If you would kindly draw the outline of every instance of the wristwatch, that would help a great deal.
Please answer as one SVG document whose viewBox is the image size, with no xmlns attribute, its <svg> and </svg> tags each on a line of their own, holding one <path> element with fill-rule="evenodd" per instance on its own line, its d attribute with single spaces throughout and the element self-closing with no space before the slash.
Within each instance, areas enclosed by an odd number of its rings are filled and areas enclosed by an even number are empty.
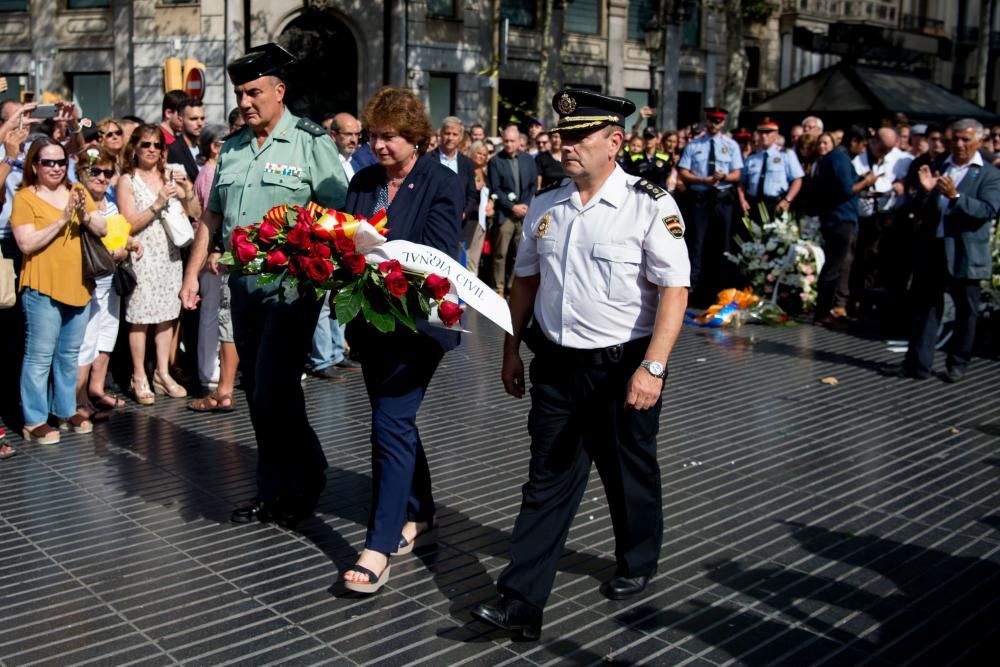
<svg viewBox="0 0 1000 667">
<path fill-rule="evenodd" d="M 666 378 L 666 367 L 658 361 L 652 360 L 643 360 L 641 363 L 641 367 L 645 368 L 653 377 L 660 379 Z"/>
</svg>

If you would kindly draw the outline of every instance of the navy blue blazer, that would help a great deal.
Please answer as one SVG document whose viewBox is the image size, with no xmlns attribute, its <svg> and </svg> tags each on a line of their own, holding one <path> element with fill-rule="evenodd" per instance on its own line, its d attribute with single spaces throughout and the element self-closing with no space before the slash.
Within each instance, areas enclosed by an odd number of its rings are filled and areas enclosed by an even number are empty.
<svg viewBox="0 0 1000 667">
<path fill-rule="evenodd" d="M 518 161 L 519 176 L 518 195 L 513 201 L 508 195 L 514 191 L 514 179 L 509 157 L 502 153 L 496 155 L 488 162 L 487 181 L 491 196 L 496 196 L 495 206 L 501 214 L 507 218 L 512 218 L 512 209 L 515 204 L 530 204 L 537 188 L 537 170 L 534 158 L 526 153 L 518 152 L 515 157 Z"/>
<path fill-rule="evenodd" d="M 992 263 L 990 243 L 993 222 L 1000 213 L 1000 170 L 987 163 L 981 167 L 972 164 L 956 189 L 960 196 L 954 203 L 944 202 L 936 189 L 926 194 L 918 184 L 917 206 L 919 211 L 920 234 L 927 241 L 934 239 L 941 220 L 942 207 L 944 203 L 944 232 L 943 245 L 949 274 L 956 279 L 971 280 L 989 280 L 992 274 Z M 944 174 L 947 168 L 943 159 L 931 166 L 931 172 Z"/>
<path fill-rule="evenodd" d="M 478 215 L 480 196 L 475 183 L 475 170 L 471 159 L 460 152 L 457 154 L 458 174 L 465 192 L 465 204 L 463 208 L 463 228 L 473 221 L 478 225 Z M 440 149 L 436 148 L 428 153 L 428 157 L 440 160 Z"/>
<path fill-rule="evenodd" d="M 461 181 L 457 175 L 439 162 L 438 158 L 427 155 L 420 157 L 404 181 L 387 211 L 388 240 L 405 240 L 429 246 L 446 253 L 457 261 L 460 253 L 460 221 L 465 199 Z M 368 217 L 373 215 L 379 189 L 388 180 L 382 164 L 375 164 L 356 173 L 349 186 L 345 208 L 351 214 Z M 459 345 L 459 333 L 436 327 L 430 327 L 425 324 L 419 325 L 421 332 L 430 335 L 447 351 Z M 365 336 L 372 335 L 373 329 L 359 334 Z"/>
</svg>

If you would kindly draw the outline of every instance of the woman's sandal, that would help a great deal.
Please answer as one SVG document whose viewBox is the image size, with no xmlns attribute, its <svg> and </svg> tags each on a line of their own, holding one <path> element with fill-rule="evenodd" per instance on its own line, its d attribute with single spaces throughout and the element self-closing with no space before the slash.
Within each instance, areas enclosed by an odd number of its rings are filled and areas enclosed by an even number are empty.
<svg viewBox="0 0 1000 667">
<path fill-rule="evenodd" d="M 18 451 L 12 447 L 1 441 L 0 442 L 0 460 L 5 460 L 17 455 Z"/>
<path fill-rule="evenodd" d="M 103 394 L 99 396 L 91 395 L 89 398 L 94 407 L 99 411 L 108 410 L 116 410 L 125 408 L 126 403 L 124 399 L 116 395 Z"/>
<path fill-rule="evenodd" d="M 418 532 L 411 542 L 401 535 L 397 550 L 390 555 L 394 556 L 399 556 L 409 554 L 415 549 L 421 548 L 435 544 L 437 539 L 437 526 L 436 522 L 433 518 L 423 530 Z"/>
<path fill-rule="evenodd" d="M 134 398 L 141 405 L 151 405 L 155 403 L 155 395 L 149 387 L 148 378 L 144 377 L 138 380 L 134 375 L 131 379 L 131 386 Z"/>
<path fill-rule="evenodd" d="M 152 382 L 153 389 L 156 394 L 161 394 L 166 395 L 172 398 L 183 398 L 188 395 L 186 390 L 170 376 L 161 376 L 158 371 L 154 371 Z"/>
<path fill-rule="evenodd" d="M 232 394 L 219 395 L 217 391 L 213 391 L 203 398 L 193 400 L 186 405 L 187 409 L 197 412 L 232 412 L 235 408 Z"/>
<path fill-rule="evenodd" d="M 59 430 L 70 430 L 79 434 L 88 434 L 93 432 L 94 428 L 93 422 L 86 416 L 77 413 L 66 419 L 60 419 Z"/>
<path fill-rule="evenodd" d="M 351 591 L 366 594 L 372 594 L 376 592 L 385 585 L 389 579 L 390 571 L 391 566 L 387 559 L 386 565 L 380 574 L 376 574 L 366 567 L 356 564 L 344 573 L 353 571 L 368 577 L 368 583 L 356 582 L 352 582 L 345 579 L 343 581 L 345 588 Z"/>
</svg>

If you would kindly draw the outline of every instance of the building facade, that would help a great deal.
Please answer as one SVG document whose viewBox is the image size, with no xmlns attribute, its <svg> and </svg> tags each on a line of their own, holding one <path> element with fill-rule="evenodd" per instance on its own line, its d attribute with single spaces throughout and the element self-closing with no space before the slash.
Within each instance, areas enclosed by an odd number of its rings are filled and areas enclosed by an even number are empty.
<svg viewBox="0 0 1000 667">
<path fill-rule="evenodd" d="M 553 120 L 546 96 L 561 85 L 574 85 L 632 98 L 640 107 L 650 101 L 655 82 L 662 80 L 663 45 L 650 46 L 650 20 L 664 2 L 685 7 L 684 20 L 667 38 L 677 40 L 676 119 L 680 125 L 699 120 L 702 106 L 720 101 L 726 66 L 725 27 L 719 2 L 672 0 L 351 0 L 0 0 L 0 75 L 6 76 L 11 90 L 0 97 L 16 97 L 21 89 L 48 91 L 76 100 L 90 117 L 133 114 L 158 122 L 163 91 L 163 62 L 168 58 L 192 58 L 206 65 L 205 103 L 210 120 L 221 121 L 233 102 L 224 66 L 253 44 L 277 40 L 302 60 L 289 86 L 292 108 L 315 117 L 342 110 L 357 114 L 366 99 L 384 84 L 407 86 L 422 95 L 436 122 L 448 114 L 489 125 L 494 97 L 498 98 L 498 122 L 536 116 L 548 124 Z M 753 103 L 837 60 L 836 55 L 808 52 L 794 45 L 795 29 L 823 32 L 832 22 L 847 20 L 949 38 L 955 57 L 932 62 L 933 80 L 968 95 L 976 54 L 967 47 L 978 19 L 978 0 L 786 0 L 765 4 L 770 14 L 743 26 L 749 64 L 746 101 Z M 500 24 L 507 24 L 503 64 L 495 56 Z M 996 76 L 991 50 L 991 82 Z"/>
</svg>

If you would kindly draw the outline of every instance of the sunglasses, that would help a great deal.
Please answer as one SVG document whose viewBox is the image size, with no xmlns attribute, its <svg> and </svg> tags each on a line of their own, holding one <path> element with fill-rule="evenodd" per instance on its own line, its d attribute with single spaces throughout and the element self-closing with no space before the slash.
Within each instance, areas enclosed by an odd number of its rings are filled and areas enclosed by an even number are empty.
<svg viewBox="0 0 1000 667">
<path fill-rule="evenodd" d="M 67 166 L 68 160 L 65 158 L 61 159 L 38 159 L 38 165 L 48 168 L 63 168 Z"/>
<path fill-rule="evenodd" d="M 102 133 L 102 136 L 107 137 L 115 137 L 115 136 L 119 137 L 123 136 L 123 131 L 119 130 L 114 130 L 112 131 L 107 131 Z"/>
<path fill-rule="evenodd" d="M 95 178 L 102 175 L 107 179 L 111 179 L 115 173 L 115 169 L 102 169 L 95 167 L 91 167 L 88 173 L 91 178 Z"/>
<path fill-rule="evenodd" d="M 142 141 L 137 145 L 142 149 L 147 149 L 152 147 L 158 150 L 162 150 L 164 145 L 162 142 L 156 141 L 157 142 L 149 141 Z"/>
</svg>

